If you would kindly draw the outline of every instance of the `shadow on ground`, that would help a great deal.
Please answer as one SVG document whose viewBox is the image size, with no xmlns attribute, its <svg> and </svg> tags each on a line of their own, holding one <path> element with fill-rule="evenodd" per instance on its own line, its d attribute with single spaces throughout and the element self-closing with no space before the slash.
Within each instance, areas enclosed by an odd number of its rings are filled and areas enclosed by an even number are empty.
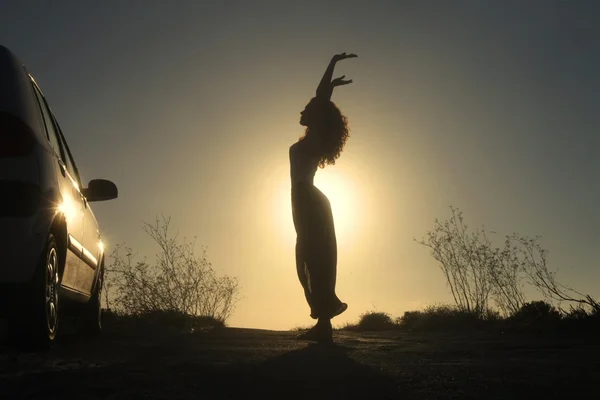
<svg viewBox="0 0 600 400">
<path fill-rule="evenodd" d="M 0 353 L 0 399 L 69 399 L 74 398 L 97 399 L 198 399 L 250 397 L 269 398 L 351 399 L 358 398 L 395 398 L 396 384 L 391 376 L 354 360 L 348 355 L 356 349 L 342 345 L 321 346 L 293 340 L 293 332 L 227 329 L 205 334 L 107 334 L 100 338 L 88 340 L 75 335 L 65 335 L 50 351 L 33 353 L 19 353 L 4 347 Z"/>
<path fill-rule="evenodd" d="M 335 332 L 336 346 L 320 346 L 294 340 L 295 333 L 249 329 L 227 328 L 192 333 L 157 327 L 138 331 L 109 329 L 98 338 L 84 338 L 76 334 L 65 334 L 50 351 L 20 354 L 0 343 L 0 399 L 213 399 L 217 398 L 354 399 L 522 399 L 541 398 L 545 399 L 600 398 L 596 376 L 600 366 L 600 345 L 595 335 L 517 334 L 482 332 L 442 333 L 380 332 L 375 333 Z"/>
<path fill-rule="evenodd" d="M 305 348 L 293 351 L 268 360 L 244 373 L 246 388 L 252 388 L 252 392 L 257 395 L 269 395 L 285 397 L 316 398 L 326 398 L 330 399 L 339 398 L 393 398 L 397 391 L 395 382 L 391 377 L 375 370 L 371 367 L 359 363 L 350 358 L 347 353 L 354 350 L 343 346 L 328 346 L 310 345 Z"/>
</svg>

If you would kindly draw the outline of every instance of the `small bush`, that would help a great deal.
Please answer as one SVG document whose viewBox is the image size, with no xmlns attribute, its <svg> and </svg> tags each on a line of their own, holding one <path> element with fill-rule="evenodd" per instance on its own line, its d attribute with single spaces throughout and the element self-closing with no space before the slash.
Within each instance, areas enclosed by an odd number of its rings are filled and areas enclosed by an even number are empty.
<svg viewBox="0 0 600 400">
<path fill-rule="evenodd" d="M 581 307 L 574 308 L 572 307 L 569 311 L 564 314 L 564 319 L 567 321 L 579 321 L 584 320 L 591 317 L 591 313 L 589 312 L 585 309 Z"/>
<path fill-rule="evenodd" d="M 433 305 L 427 307 L 422 311 L 413 311 L 405 312 L 403 316 L 397 319 L 397 323 L 401 328 L 413 330 L 464 330 L 483 327 L 485 320 L 476 313 L 462 310 L 454 306 L 446 305 Z M 485 315 L 491 315 L 495 318 L 500 316 L 489 312 Z"/>
<path fill-rule="evenodd" d="M 596 334 L 600 328 L 600 314 L 596 308 L 590 309 L 580 305 L 577 307 L 571 307 L 570 311 L 564 313 L 561 323 L 566 330 L 577 332 Z"/>
<path fill-rule="evenodd" d="M 107 308 L 113 308 L 122 314 L 143 315 L 149 318 L 153 315 L 171 315 L 167 318 L 180 318 L 174 315 L 195 316 L 204 316 L 224 322 L 232 315 L 238 300 L 239 287 L 237 279 L 226 275 L 219 276 L 208 260 L 205 249 L 200 257 L 194 252 L 195 241 L 181 240 L 175 235 L 171 235 L 169 231 L 170 218 L 157 219 L 154 225 L 144 223 L 143 229 L 160 248 L 154 263 L 146 260 L 134 261 L 135 255 L 129 247 L 117 246 L 111 255 L 112 261 L 106 270 L 106 280 L 107 290 L 105 290 Z M 117 296 L 109 302 L 109 293 L 113 293 Z M 120 251 L 125 249 L 125 255 Z"/>
<path fill-rule="evenodd" d="M 561 314 L 554 306 L 544 301 L 532 301 L 524 304 L 514 315 L 510 317 L 510 320 L 524 325 L 533 325 L 537 326 L 540 325 L 557 324 L 561 319 Z"/>
<path fill-rule="evenodd" d="M 403 316 L 396 319 L 396 324 L 400 326 L 400 327 L 412 329 L 420 324 L 423 317 L 423 312 L 419 311 L 406 311 Z"/>
<path fill-rule="evenodd" d="M 394 322 L 389 314 L 382 312 L 369 311 L 361 315 L 358 323 L 356 326 L 356 330 L 363 331 L 371 331 L 388 330 L 397 328 L 397 326 Z"/>
<path fill-rule="evenodd" d="M 127 332 L 148 331 L 153 333 L 164 332 L 171 330 L 186 332 L 195 332 L 215 328 L 225 327 L 224 321 L 208 316 L 196 316 L 183 313 L 179 311 L 164 311 L 158 310 L 146 312 L 138 314 L 125 314 L 116 312 L 109 310 L 103 310 L 103 328 L 109 331 Z"/>
<path fill-rule="evenodd" d="M 422 310 L 405 312 L 404 315 L 393 320 L 388 313 L 371 311 L 361 315 L 358 323 L 344 325 L 340 330 L 353 331 L 372 331 L 398 329 L 413 331 L 430 331 L 437 332 L 481 330 L 491 332 L 570 332 L 577 334 L 594 334 L 600 330 L 600 310 L 582 305 L 572 309 L 568 312 L 559 311 L 549 303 L 542 301 L 535 301 L 524 304 L 515 315 L 504 317 L 496 310 L 489 309 L 479 313 L 462 310 L 456 306 L 441 304 L 429 306 Z"/>
</svg>

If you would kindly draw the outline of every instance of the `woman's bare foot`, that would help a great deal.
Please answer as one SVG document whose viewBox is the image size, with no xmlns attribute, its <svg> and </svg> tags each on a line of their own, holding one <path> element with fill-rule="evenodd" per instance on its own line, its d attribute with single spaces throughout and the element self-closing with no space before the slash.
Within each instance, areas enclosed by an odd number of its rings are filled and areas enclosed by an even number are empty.
<svg viewBox="0 0 600 400">
<path fill-rule="evenodd" d="M 330 322 L 319 322 L 309 330 L 301 334 L 296 337 L 297 340 L 305 340 L 314 341 L 318 343 L 333 343 L 332 334 L 332 327 Z"/>
</svg>

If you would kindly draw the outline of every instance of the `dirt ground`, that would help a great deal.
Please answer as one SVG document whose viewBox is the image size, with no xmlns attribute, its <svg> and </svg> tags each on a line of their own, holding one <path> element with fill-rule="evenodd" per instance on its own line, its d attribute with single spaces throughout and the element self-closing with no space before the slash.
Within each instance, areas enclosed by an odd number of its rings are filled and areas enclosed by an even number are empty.
<svg viewBox="0 0 600 400">
<path fill-rule="evenodd" d="M 0 343 L 0 399 L 182 399 L 245 398 L 376 399 L 491 399 L 541 398 L 545 399 L 600 398 L 598 375 L 600 364 L 600 346 L 594 336 L 579 337 L 544 334 L 463 333 L 435 334 L 391 332 L 369 333 L 335 332 L 335 346 L 320 346 L 294 340 L 296 333 L 232 328 L 224 328 L 207 332 L 185 333 L 161 329 L 138 332 L 105 332 L 100 338 L 86 339 L 74 334 L 65 334 L 51 350 L 39 353 L 17 352 Z"/>
</svg>

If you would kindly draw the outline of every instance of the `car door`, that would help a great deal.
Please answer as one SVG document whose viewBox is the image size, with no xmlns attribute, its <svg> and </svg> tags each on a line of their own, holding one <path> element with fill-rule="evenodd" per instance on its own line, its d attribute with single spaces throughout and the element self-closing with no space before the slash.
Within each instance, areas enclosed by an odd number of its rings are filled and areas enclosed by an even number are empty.
<svg viewBox="0 0 600 400">
<path fill-rule="evenodd" d="M 94 214 L 89 204 L 84 199 L 86 207 L 84 209 L 84 230 L 83 234 L 84 260 L 85 265 L 79 268 L 81 270 L 85 269 L 84 274 L 85 278 L 82 282 L 86 292 L 91 294 L 101 261 L 102 251 L 101 247 L 102 245 L 98 224 Z"/>
<path fill-rule="evenodd" d="M 101 250 L 100 236 L 97 222 L 89 204 L 83 195 L 81 195 L 83 206 L 83 230 L 81 238 L 82 261 L 79 266 L 77 278 L 77 286 L 79 290 L 86 294 L 91 294 L 98 267 Z M 67 161 L 68 167 L 74 171 L 73 174 L 79 182 L 79 187 L 82 187 L 81 179 L 76 164 L 65 137 L 55 117 L 56 126 L 58 127 L 58 133 L 62 144 L 65 149 L 65 156 Z"/>
<path fill-rule="evenodd" d="M 56 161 L 55 167 L 58 185 L 59 209 L 65 216 L 68 240 L 64 270 L 61 279 L 61 286 L 77 291 L 81 291 L 77 276 L 81 264 L 84 217 L 83 197 L 80 191 L 77 179 L 69 165 L 61 139 L 50 108 L 37 84 L 32 82 L 34 91 L 41 109 L 48 139 L 54 154 Z"/>
</svg>

